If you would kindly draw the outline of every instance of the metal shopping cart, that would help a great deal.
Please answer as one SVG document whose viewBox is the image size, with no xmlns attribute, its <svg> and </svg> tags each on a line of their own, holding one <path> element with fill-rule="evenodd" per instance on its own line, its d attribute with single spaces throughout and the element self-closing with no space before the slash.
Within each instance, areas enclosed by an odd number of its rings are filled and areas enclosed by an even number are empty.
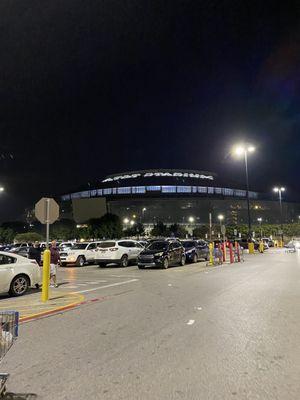
<svg viewBox="0 0 300 400">
<path fill-rule="evenodd" d="M 0 363 L 4 357 L 11 347 L 18 336 L 19 313 L 14 311 L 8 311 L 4 312 L 0 312 Z M 0 398 L 5 395 L 6 388 L 6 384 L 9 374 L 5 373 L 0 373 Z"/>
</svg>

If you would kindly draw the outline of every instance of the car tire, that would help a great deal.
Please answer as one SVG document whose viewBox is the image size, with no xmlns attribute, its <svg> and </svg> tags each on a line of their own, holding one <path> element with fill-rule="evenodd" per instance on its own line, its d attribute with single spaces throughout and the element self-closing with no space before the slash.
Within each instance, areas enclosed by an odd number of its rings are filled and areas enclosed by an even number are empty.
<svg viewBox="0 0 300 400">
<path fill-rule="evenodd" d="M 198 262 L 198 258 L 196 252 L 193 256 L 193 263 L 197 263 Z"/>
<path fill-rule="evenodd" d="M 66 267 L 67 265 L 67 263 L 62 262 L 61 265 L 62 267 Z"/>
<path fill-rule="evenodd" d="M 145 267 L 141 265 L 139 265 L 138 268 L 141 269 L 145 269 Z"/>
<path fill-rule="evenodd" d="M 164 258 L 162 266 L 163 266 L 163 269 L 167 269 L 169 266 L 169 261 L 167 257 L 165 258 Z"/>
<path fill-rule="evenodd" d="M 183 255 L 181 258 L 180 262 L 180 266 L 184 266 L 186 262 L 186 257 Z"/>
<path fill-rule="evenodd" d="M 120 262 L 120 266 L 123 267 L 127 267 L 129 263 L 128 258 L 128 256 L 127 255 L 123 255 Z"/>
<path fill-rule="evenodd" d="M 76 261 L 76 266 L 81 267 L 83 267 L 85 264 L 85 260 L 84 256 L 79 256 Z"/>
<path fill-rule="evenodd" d="M 14 277 L 11 283 L 9 293 L 11 296 L 15 296 L 16 297 L 21 296 L 25 294 L 29 288 L 30 284 L 29 278 L 25 275 L 16 275 L 18 276 Z"/>
<path fill-rule="evenodd" d="M 98 264 L 100 268 L 102 268 L 106 267 L 106 263 L 100 263 Z"/>
</svg>

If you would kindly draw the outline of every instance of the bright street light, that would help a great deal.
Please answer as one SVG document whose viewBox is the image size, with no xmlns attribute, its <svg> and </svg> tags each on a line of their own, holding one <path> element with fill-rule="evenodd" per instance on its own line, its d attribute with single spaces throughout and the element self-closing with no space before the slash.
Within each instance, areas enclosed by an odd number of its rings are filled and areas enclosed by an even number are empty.
<svg viewBox="0 0 300 400">
<path fill-rule="evenodd" d="M 280 187 L 274 187 L 273 191 L 277 193 L 278 192 L 284 192 L 285 190 L 285 188 L 283 187 L 278 188 Z"/>
<path fill-rule="evenodd" d="M 191 224 L 192 223 L 195 221 L 195 218 L 191 216 L 188 218 L 188 220 Z"/>
<path fill-rule="evenodd" d="M 241 156 L 246 152 L 247 154 L 247 152 L 251 153 L 255 151 L 255 147 L 252 145 L 248 145 L 240 144 L 233 147 L 233 153 L 237 156 Z"/>
<path fill-rule="evenodd" d="M 128 218 L 124 218 L 123 222 L 124 224 L 128 224 L 129 223 L 129 219 Z"/>
<path fill-rule="evenodd" d="M 221 221 L 224 220 L 224 215 L 220 214 L 220 216 L 219 214 L 217 218 Z"/>
<path fill-rule="evenodd" d="M 0 192 L 3 192 L 5 190 L 4 187 L 1 186 L 0 188 Z"/>
<path fill-rule="evenodd" d="M 132 227 L 135 223 L 135 221 L 133 220 L 132 221 L 131 219 L 130 224 Z"/>
</svg>

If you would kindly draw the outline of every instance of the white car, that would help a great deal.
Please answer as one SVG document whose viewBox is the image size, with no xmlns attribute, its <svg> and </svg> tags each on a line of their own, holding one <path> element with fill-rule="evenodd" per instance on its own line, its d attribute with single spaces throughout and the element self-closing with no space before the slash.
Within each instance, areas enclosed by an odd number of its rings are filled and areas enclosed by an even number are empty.
<svg viewBox="0 0 300 400">
<path fill-rule="evenodd" d="M 26 293 L 27 290 L 31 287 L 38 286 L 41 282 L 41 274 L 39 265 L 37 264 L 35 260 L 30 260 L 24 257 L 14 254 L 7 252 L 0 252 L 0 293 L 8 293 L 13 296 L 20 296 Z"/>
<path fill-rule="evenodd" d="M 66 266 L 68 264 L 75 264 L 78 266 L 83 267 L 87 263 L 94 263 L 95 255 L 95 251 L 100 242 L 82 242 L 73 245 L 70 249 L 60 252 L 60 257 L 62 266 Z"/>
<path fill-rule="evenodd" d="M 99 264 L 100 267 L 104 267 L 108 264 L 113 263 L 118 264 L 123 267 L 128 267 L 129 262 L 136 261 L 140 253 L 144 248 L 141 244 L 136 241 L 132 240 L 110 240 L 108 241 L 104 241 L 99 244 L 98 245 L 95 255 L 95 263 Z"/>
</svg>

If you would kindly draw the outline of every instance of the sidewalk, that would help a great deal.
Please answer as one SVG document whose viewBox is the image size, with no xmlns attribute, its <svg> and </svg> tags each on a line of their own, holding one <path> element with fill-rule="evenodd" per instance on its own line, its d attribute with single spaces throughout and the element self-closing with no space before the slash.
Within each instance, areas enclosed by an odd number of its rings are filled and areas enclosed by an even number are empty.
<svg viewBox="0 0 300 400">
<path fill-rule="evenodd" d="M 67 292 L 63 292 L 60 290 L 50 290 L 49 299 L 46 303 L 41 302 L 41 292 L 31 293 L 18 297 L 5 298 L 0 300 L 0 312 L 10 310 L 19 311 L 20 315 L 20 321 L 23 322 L 44 316 L 50 315 L 55 313 L 73 308 L 80 304 L 84 301 L 84 296 L 80 294 Z"/>
</svg>

